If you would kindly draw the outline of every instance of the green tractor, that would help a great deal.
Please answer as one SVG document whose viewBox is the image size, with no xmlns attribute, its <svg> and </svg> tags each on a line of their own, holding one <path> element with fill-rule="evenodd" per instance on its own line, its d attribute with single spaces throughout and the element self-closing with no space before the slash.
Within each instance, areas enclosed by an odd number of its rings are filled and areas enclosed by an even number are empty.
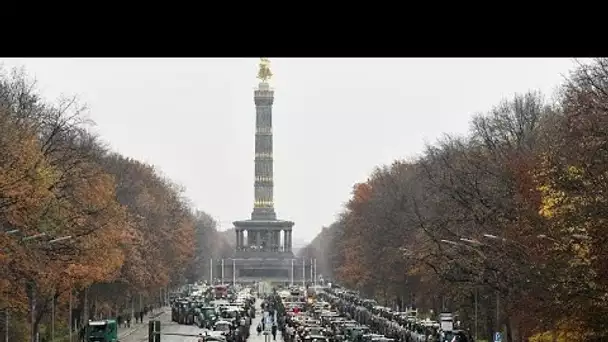
<svg viewBox="0 0 608 342">
<path fill-rule="evenodd" d="M 101 321 L 89 321 L 86 328 L 86 342 L 118 342 L 118 326 L 116 320 L 105 320 Z"/>
<path fill-rule="evenodd" d="M 212 329 L 214 324 L 218 319 L 215 308 L 210 306 L 202 306 L 204 307 L 200 307 L 199 322 L 199 327 L 202 328 Z"/>
<path fill-rule="evenodd" d="M 368 334 L 370 333 L 370 329 L 366 326 L 362 325 L 357 325 L 355 326 L 350 326 L 346 327 L 345 332 L 345 336 L 348 341 L 353 342 L 360 342 L 363 340 L 363 336 Z"/>
<path fill-rule="evenodd" d="M 177 309 L 177 323 L 182 324 L 186 324 L 188 325 L 193 324 L 194 320 L 194 307 L 192 303 L 188 302 L 180 302 Z"/>
</svg>

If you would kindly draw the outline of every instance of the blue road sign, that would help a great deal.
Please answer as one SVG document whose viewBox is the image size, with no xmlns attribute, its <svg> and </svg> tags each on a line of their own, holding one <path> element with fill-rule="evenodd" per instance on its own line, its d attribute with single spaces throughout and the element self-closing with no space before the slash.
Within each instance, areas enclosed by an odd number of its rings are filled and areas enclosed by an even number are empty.
<svg viewBox="0 0 608 342">
<path fill-rule="evenodd" d="M 498 332 L 496 332 L 494 338 L 494 342 L 502 342 L 502 333 Z"/>
</svg>

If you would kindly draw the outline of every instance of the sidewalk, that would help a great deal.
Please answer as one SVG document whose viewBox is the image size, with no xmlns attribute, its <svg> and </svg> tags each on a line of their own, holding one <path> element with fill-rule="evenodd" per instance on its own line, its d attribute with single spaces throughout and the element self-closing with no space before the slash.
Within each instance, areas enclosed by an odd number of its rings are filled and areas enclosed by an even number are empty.
<svg viewBox="0 0 608 342">
<path fill-rule="evenodd" d="M 119 328 L 118 338 L 122 339 L 135 333 L 139 331 L 143 328 L 147 328 L 148 322 L 144 323 L 133 323 L 130 328 Z M 172 309 L 168 306 L 160 308 L 156 313 L 152 315 L 148 315 L 148 320 L 151 319 L 157 318 L 165 314 L 170 314 Z M 70 342 L 69 335 L 64 335 L 66 336 L 56 338 L 57 341 L 61 341 Z M 78 332 L 73 332 L 72 337 L 72 341 L 75 342 L 79 341 L 79 337 Z M 166 317 L 170 319 L 170 316 Z"/>
<path fill-rule="evenodd" d="M 130 328 L 119 329 L 118 337 L 121 339 L 125 338 L 139 331 L 140 329 L 145 328 L 147 329 L 148 325 L 148 321 L 159 317 L 163 315 L 171 313 L 171 308 L 168 306 L 161 308 L 153 314 L 147 316 L 148 320 L 144 323 L 133 323 Z"/>
</svg>

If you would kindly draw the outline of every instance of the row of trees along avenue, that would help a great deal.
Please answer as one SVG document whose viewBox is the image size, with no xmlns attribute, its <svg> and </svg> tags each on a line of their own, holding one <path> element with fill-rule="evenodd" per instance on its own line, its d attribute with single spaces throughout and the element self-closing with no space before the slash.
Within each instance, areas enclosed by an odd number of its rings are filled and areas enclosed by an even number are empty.
<svg viewBox="0 0 608 342">
<path fill-rule="evenodd" d="M 415 305 L 422 311 L 447 309 L 457 313 L 468 329 L 486 339 L 498 328 L 506 332 L 507 341 L 543 340 L 578 341 L 608 341 L 606 322 L 608 315 L 608 59 L 597 59 L 587 64 L 579 63 L 564 81 L 551 103 L 535 92 L 516 96 L 473 118 L 470 130 L 465 136 L 447 136 L 426 148 L 421 158 L 395 161 L 392 165 L 378 168 L 365 182 L 355 185 L 351 197 L 339 219 L 329 227 L 305 250 L 307 256 L 319 259 L 319 273 L 328 274 L 341 283 L 385 304 Z"/>
<path fill-rule="evenodd" d="M 9 341 L 25 341 L 39 333 L 42 337 L 51 335 L 51 310 L 54 306 L 56 336 L 66 335 L 70 319 L 69 308 L 72 297 L 72 322 L 76 325 L 90 317 L 110 317 L 131 312 L 149 304 L 158 304 L 164 291 L 188 280 L 197 280 L 202 277 L 200 265 L 211 257 L 221 257 L 223 245 L 209 243 L 217 239 L 216 222 L 203 212 L 193 212 L 179 187 L 163 177 L 151 166 L 108 151 L 96 136 L 87 130 L 89 123 L 83 114 L 85 110 L 73 99 L 62 99 L 53 104 L 41 98 L 32 81 L 21 71 L 3 71 L 0 77 L 0 274 L 0 336 L 5 334 L 8 325 Z"/>
</svg>

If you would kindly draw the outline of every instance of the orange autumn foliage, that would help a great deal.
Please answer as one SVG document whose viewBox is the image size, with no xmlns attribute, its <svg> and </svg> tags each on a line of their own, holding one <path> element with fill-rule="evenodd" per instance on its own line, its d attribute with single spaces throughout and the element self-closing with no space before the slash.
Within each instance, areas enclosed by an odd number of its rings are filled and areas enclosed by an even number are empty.
<svg viewBox="0 0 608 342">
<path fill-rule="evenodd" d="M 331 268 L 325 272 L 333 275 L 337 281 L 379 301 L 383 305 L 417 305 L 419 315 L 446 309 L 457 314 L 465 329 L 474 330 L 474 315 L 478 318 L 477 326 L 480 339 L 490 339 L 497 325 L 506 327 L 505 341 L 544 340 L 608 341 L 605 318 L 608 313 L 608 247 L 607 221 L 608 210 L 608 59 L 601 58 L 575 68 L 556 96 L 558 104 L 548 103 L 536 91 L 518 95 L 473 118 L 470 132 L 461 136 L 444 136 L 412 162 L 398 162 L 374 172 L 365 184 L 358 184 L 339 218 L 323 236 L 332 238 L 327 251 L 316 248 L 310 257 L 329 259 L 321 262 Z"/>
<path fill-rule="evenodd" d="M 0 271 L 4 275 L 0 281 L 0 309 L 8 308 L 12 315 L 11 324 L 20 325 L 19 317 L 31 317 L 28 301 L 36 301 L 34 330 L 48 318 L 53 296 L 57 298 L 58 315 L 66 321 L 69 293 L 73 291 L 75 308 L 79 313 L 75 320 L 83 319 L 84 289 L 97 300 L 87 302 L 92 316 L 99 308 L 109 308 L 114 314 L 130 305 L 136 295 L 151 303 L 157 301 L 159 290 L 180 283 L 194 256 L 195 217 L 182 195 L 182 190 L 159 175 L 153 167 L 106 151 L 96 137 L 89 133 L 79 107 L 73 99 L 63 100 L 56 105 L 44 102 L 24 73 L 14 72 L 10 75 L 0 74 Z M 27 340 L 25 336 L 13 336 L 17 340 Z M 42 233 L 37 239 L 24 239 Z M 56 237 L 65 239 L 50 244 Z"/>
</svg>

